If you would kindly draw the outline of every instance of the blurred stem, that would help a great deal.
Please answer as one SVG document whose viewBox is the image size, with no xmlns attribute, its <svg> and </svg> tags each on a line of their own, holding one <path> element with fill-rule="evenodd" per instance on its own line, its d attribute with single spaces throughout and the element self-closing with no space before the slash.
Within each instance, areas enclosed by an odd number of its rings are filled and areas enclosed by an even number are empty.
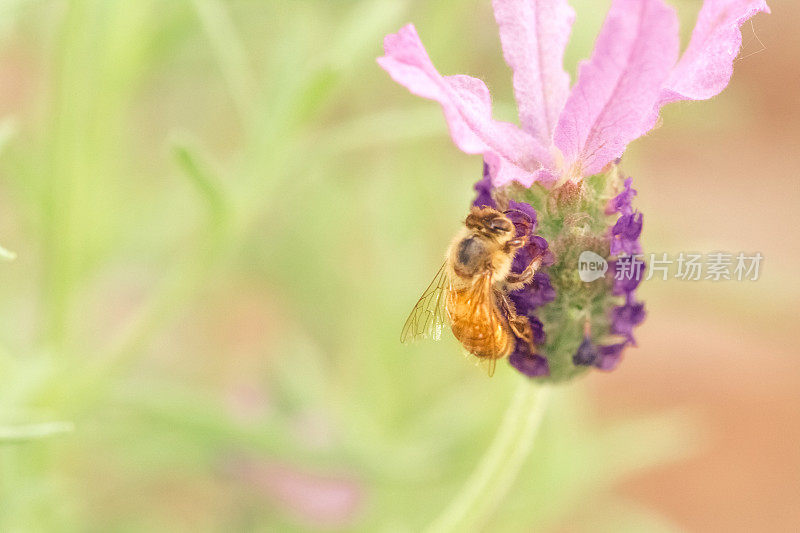
<svg viewBox="0 0 800 533">
<path fill-rule="evenodd" d="M 153 32 L 148 26 L 152 13 L 152 2 L 109 2 L 102 0 L 70 0 L 59 11 L 58 40 L 51 46 L 53 57 L 49 122 L 45 128 L 47 139 L 41 171 L 43 254 L 42 310 L 44 314 L 43 340 L 54 349 L 67 355 L 76 335 L 74 304 L 80 288 L 115 241 L 114 214 L 118 205 L 120 159 L 114 150 L 126 143 L 126 113 L 144 64 L 143 58 L 149 51 Z M 6 134 L 8 127 L 2 127 L 0 138 Z"/>
<path fill-rule="evenodd" d="M 56 347 L 61 347 L 66 337 L 73 283 L 77 267 L 77 257 L 81 255 L 77 229 L 83 189 L 79 182 L 84 174 L 86 160 L 82 157 L 89 112 L 85 96 L 86 91 L 79 78 L 86 75 L 85 57 L 82 53 L 88 33 L 86 23 L 88 6 L 86 1 L 74 0 L 68 4 L 62 24 L 54 70 L 52 122 L 50 126 L 49 167 L 45 171 L 44 196 L 44 284 L 43 297 L 46 316 L 46 339 Z"/>
<path fill-rule="evenodd" d="M 193 4 L 203 27 L 209 38 L 211 45 L 219 63 L 222 74 L 229 89 L 243 127 L 248 125 L 254 99 L 256 83 L 247 58 L 245 47 L 236 29 L 226 6 L 217 0 L 194 0 Z"/>
<path fill-rule="evenodd" d="M 523 379 L 513 397 L 492 443 L 460 492 L 445 510 L 428 528 L 428 532 L 474 531 L 480 529 L 495 510 L 514 482 L 522 465 L 531 450 L 546 407 L 549 388 L 535 384 L 527 379 Z"/>
<path fill-rule="evenodd" d="M 80 372 L 82 385 L 77 392 L 69 390 L 71 403 L 78 409 L 91 405 L 98 397 L 107 393 L 114 383 L 112 377 L 128 369 L 145 347 L 154 334 L 175 314 L 181 303 L 190 299 L 208 278 L 230 241 L 229 209 L 228 202 L 218 178 L 202 159 L 198 151 L 186 140 L 174 139 L 172 151 L 178 165 L 189 182 L 200 194 L 208 210 L 208 222 L 201 232 L 202 237 L 191 253 L 175 263 L 173 270 L 165 276 L 160 286 L 153 291 L 127 325 L 113 341 L 105 357 L 100 358 L 93 367 L 82 366 Z"/>
</svg>

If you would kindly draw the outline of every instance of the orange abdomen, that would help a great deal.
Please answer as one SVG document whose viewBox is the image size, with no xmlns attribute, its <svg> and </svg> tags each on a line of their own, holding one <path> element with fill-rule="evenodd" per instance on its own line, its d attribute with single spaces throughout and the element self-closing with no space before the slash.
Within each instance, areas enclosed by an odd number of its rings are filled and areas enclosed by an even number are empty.
<svg viewBox="0 0 800 533">
<path fill-rule="evenodd" d="M 450 318 L 453 334 L 469 352 L 478 357 L 501 358 L 507 355 L 513 350 L 515 339 L 511 333 L 506 320 L 493 301 L 481 302 L 472 301 L 475 296 L 474 291 L 466 290 L 453 290 L 448 293 L 446 304 L 447 311 Z"/>
</svg>

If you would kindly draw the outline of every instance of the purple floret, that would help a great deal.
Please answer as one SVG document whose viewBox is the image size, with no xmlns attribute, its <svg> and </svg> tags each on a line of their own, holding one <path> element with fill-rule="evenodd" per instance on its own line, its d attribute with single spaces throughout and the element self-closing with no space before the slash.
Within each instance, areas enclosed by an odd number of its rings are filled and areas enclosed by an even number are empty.
<svg viewBox="0 0 800 533">
<path fill-rule="evenodd" d="M 519 314 L 531 315 L 535 309 L 553 301 L 556 296 L 555 290 L 551 283 L 549 273 L 539 271 L 534 274 L 533 279 L 528 285 L 521 289 L 510 293 L 510 297 L 514 304 Z"/>
<path fill-rule="evenodd" d="M 483 168 L 483 178 L 474 185 L 474 189 L 477 193 L 477 196 L 473 203 L 473 206 L 478 207 L 486 206 L 494 208 L 497 208 L 496 203 L 492 197 L 491 192 L 492 189 L 490 171 L 488 164 L 484 161 Z"/>
<path fill-rule="evenodd" d="M 600 356 L 598 348 L 593 344 L 588 336 L 586 336 L 576 352 L 573 356 L 573 362 L 575 365 L 586 366 L 594 365 L 598 360 Z"/>
<path fill-rule="evenodd" d="M 542 258 L 539 265 L 544 264 L 544 259 L 548 251 L 548 244 L 546 240 L 540 236 L 534 235 L 530 235 L 527 244 L 517 251 L 512 264 L 512 272 L 520 274 L 537 258 Z"/>
<path fill-rule="evenodd" d="M 515 350 L 509 357 L 509 362 L 512 366 L 523 374 L 529 377 L 535 377 L 546 376 L 550 374 L 549 365 L 547 359 L 540 355 L 531 353 L 526 343 L 522 342 L 517 342 Z"/>
<path fill-rule="evenodd" d="M 625 215 L 632 213 L 632 203 L 633 197 L 637 195 L 637 191 L 631 187 L 632 183 L 632 178 L 629 177 L 624 181 L 624 190 L 610 201 L 606 208 L 606 214 L 610 215 L 616 212 Z"/>
<path fill-rule="evenodd" d="M 509 203 L 509 211 L 518 211 L 522 213 L 527 216 L 530 220 L 532 226 L 530 231 L 532 232 L 536 230 L 537 224 L 537 218 L 538 218 L 536 210 L 530 205 L 522 202 L 518 202 L 511 200 Z"/>
<path fill-rule="evenodd" d="M 619 296 L 625 296 L 636 289 L 643 278 L 646 264 L 643 260 L 637 257 L 629 256 L 624 256 L 609 262 L 609 273 L 614 276 L 612 294 Z"/>
<path fill-rule="evenodd" d="M 616 344 L 599 347 L 599 357 L 595 364 L 595 367 L 604 371 L 610 371 L 616 368 L 621 358 L 622 352 L 627 343 L 619 343 Z"/>
<path fill-rule="evenodd" d="M 632 333 L 634 328 L 644 321 L 646 314 L 643 303 L 633 300 L 632 296 L 629 296 L 629 301 L 625 304 L 614 308 L 611 313 L 612 323 L 611 329 L 613 333 L 626 336 L 631 343 L 635 344 Z"/>
<path fill-rule="evenodd" d="M 641 252 L 641 246 L 639 242 L 639 238 L 642 230 L 643 220 L 643 215 L 639 212 L 621 215 L 611 230 L 610 254 L 615 255 L 623 253 L 631 255 L 636 254 Z"/>
</svg>

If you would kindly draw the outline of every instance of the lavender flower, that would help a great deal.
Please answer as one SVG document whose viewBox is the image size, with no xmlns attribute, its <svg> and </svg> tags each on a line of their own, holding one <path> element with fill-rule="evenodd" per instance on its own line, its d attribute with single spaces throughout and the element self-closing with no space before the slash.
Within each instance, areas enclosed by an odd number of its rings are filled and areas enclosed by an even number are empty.
<svg viewBox="0 0 800 533">
<path fill-rule="evenodd" d="M 518 252 L 513 269 L 518 272 L 531 258 L 541 255 L 544 264 L 530 285 L 509 295 L 518 312 L 538 325 L 537 354 L 519 341 L 509 360 L 524 375 L 562 381 L 593 367 L 608 371 L 616 366 L 625 347 L 634 343 L 632 329 L 645 319 L 644 305 L 634 298 L 640 276 L 618 279 L 613 276 L 590 283 L 580 281 L 576 267 L 580 253 L 590 251 L 618 267 L 640 252 L 643 215 L 631 204 L 636 193 L 619 168 L 619 160 L 629 143 L 654 128 L 663 105 L 681 100 L 705 100 L 721 92 L 731 79 L 733 62 L 741 46 L 740 25 L 759 12 L 770 12 L 764 0 L 705 0 L 688 46 L 679 58 L 678 17 L 662 0 L 614 0 L 597 39 L 592 57 L 580 64 L 576 83 L 570 90 L 570 77 L 563 69 L 562 62 L 575 14 L 566 0 L 493 0 L 505 60 L 512 69 L 520 126 L 493 119 L 490 93 L 482 81 L 465 75 L 443 76 L 433 66 L 412 24 L 386 37 L 379 63 L 394 79 L 415 94 L 440 103 L 453 141 L 464 153 L 483 155 L 483 178 L 475 185 L 477 205 L 502 206 L 524 215 L 517 232 L 528 232 L 529 244 Z M 633 269 L 644 268 L 640 261 Z"/>
</svg>

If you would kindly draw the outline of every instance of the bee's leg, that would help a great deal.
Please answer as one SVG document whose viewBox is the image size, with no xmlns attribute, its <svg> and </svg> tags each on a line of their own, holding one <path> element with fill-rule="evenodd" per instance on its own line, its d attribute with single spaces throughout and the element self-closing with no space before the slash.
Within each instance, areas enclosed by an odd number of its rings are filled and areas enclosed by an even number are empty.
<svg viewBox="0 0 800 533">
<path fill-rule="evenodd" d="M 503 245 L 503 252 L 510 254 L 515 253 L 519 249 L 525 245 L 528 239 L 524 237 L 516 238 L 510 240 Z"/>
<path fill-rule="evenodd" d="M 522 273 L 516 274 L 512 272 L 506 276 L 506 282 L 510 285 L 523 285 L 531 281 L 536 270 L 530 264 Z"/>
<path fill-rule="evenodd" d="M 507 276 L 505 281 L 508 291 L 516 290 L 521 288 L 528 284 L 532 280 L 535 273 L 538 269 L 542 261 L 542 257 L 536 257 L 526 268 L 523 272 L 516 274 L 512 272 Z"/>
<path fill-rule="evenodd" d="M 526 317 L 518 315 L 513 305 L 509 300 L 507 294 L 501 294 L 500 298 L 500 302 L 502 309 L 508 318 L 509 326 L 516 337 L 529 345 L 532 351 L 536 351 L 533 341 L 533 332 L 529 322 Z"/>
<path fill-rule="evenodd" d="M 533 333 L 529 321 L 524 317 L 516 315 L 513 320 L 509 320 L 510 326 L 516 337 L 529 345 L 532 351 L 535 351 L 535 347 L 533 341 Z"/>
</svg>

